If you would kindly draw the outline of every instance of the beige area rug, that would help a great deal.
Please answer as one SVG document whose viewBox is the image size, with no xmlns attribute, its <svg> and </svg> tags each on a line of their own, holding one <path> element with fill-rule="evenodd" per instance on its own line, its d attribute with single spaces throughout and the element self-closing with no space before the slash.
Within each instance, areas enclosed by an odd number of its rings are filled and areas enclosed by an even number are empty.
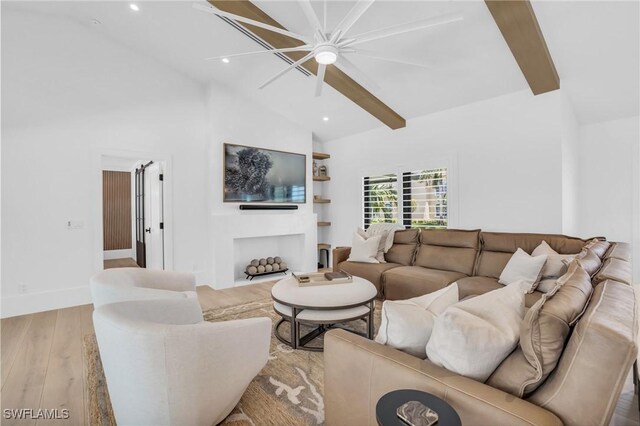
<svg viewBox="0 0 640 426">
<path fill-rule="evenodd" d="M 324 425 L 323 377 L 324 373 L 323 353 L 298 350 L 294 350 L 278 341 L 272 333 L 269 362 L 251 383 L 237 406 L 222 424 L 231 426 L 292 425 Z M 103 370 L 94 334 L 84 336 L 84 354 L 88 377 L 89 415 L 90 425 L 111 426 L 116 424 L 110 402 Z M 215 322 L 257 317 L 269 317 L 275 325 L 280 318 L 273 310 L 271 298 L 231 307 L 209 310 L 204 312 L 205 321 Z M 356 321 L 344 326 L 356 328 L 363 333 L 366 328 L 364 321 Z M 380 304 L 376 303 L 375 317 L 376 331 L 380 321 Z M 281 334 L 288 337 L 289 327 L 287 322 L 281 326 Z M 322 344 L 322 337 L 310 342 L 314 346 Z M 309 331 L 303 327 L 302 333 Z"/>
</svg>

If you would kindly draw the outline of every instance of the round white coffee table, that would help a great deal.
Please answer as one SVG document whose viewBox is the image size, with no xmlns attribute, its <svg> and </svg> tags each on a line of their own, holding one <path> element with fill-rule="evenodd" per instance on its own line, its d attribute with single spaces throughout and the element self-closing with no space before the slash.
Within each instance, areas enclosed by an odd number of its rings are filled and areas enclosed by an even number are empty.
<svg viewBox="0 0 640 426">
<path fill-rule="evenodd" d="M 353 277 L 353 283 L 332 284 L 307 287 L 300 287 L 296 279 L 290 276 L 276 283 L 273 287 L 271 292 L 274 303 L 274 309 L 282 318 L 275 326 L 275 335 L 279 340 L 295 349 L 301 349 L 315 351 L 323 351 L 322 347 L 307 346 L 308 343 L 328 330 L 337 327 L 337 323 L 343 323 L 363 319 L 367 324 L 367 332 L 361 334 L 372 340 L 374 331 L 373 316 L 375 307 L 374 300 L 377 294 L 377 290 L 371 282 L 359 277 Z M 279 331 L 280 327 L 285 322 L 289 322 L 291 330 L 289 340 L 282 336 Z M 317 327 L 304 336 L 300 335 L 300 323 Z"/>
</svg>

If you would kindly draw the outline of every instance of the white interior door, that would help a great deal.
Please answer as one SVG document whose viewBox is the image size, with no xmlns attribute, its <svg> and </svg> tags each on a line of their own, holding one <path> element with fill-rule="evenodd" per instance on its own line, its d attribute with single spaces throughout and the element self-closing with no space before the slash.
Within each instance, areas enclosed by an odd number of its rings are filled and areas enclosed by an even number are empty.
<svg viewBox="0 0 640 426">
<path fill-rule="evenodd" d="M 145 168 L 145 190 L 144 194 L 145 212 L 145 230 L 146 236 L 145 240 L 146 250 L 146 267 L 149 269 L 164 269 L 164 241 L 163 218 L 163 181 L 161 180 L 162 170 L 160 163 L 154 163 Z"/>
</svg>

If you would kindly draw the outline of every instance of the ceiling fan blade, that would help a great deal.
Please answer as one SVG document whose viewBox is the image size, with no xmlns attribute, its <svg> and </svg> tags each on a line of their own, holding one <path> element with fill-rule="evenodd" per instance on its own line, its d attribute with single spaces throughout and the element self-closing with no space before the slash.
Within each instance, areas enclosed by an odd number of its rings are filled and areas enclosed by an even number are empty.
<svg viewBox="0 0 640 426">
<path fill-rule="evenodd" d="M 373 81 L 354 64 L 343 55 L 340 55 L 337 62 L 335 64 L 337 67 L 361 85 L 365 86 L 372 90 L 379 90 L 380 86 Z"/>
<path fill-rule="evenodd" d="M 461 21 L 465 18 L 460 15 L 456 15 L 452 14 L 429 18 L 408 23 L 389 27 L 360 34 L 353 37 L 356 40 L 345 45 L 351 46 L 380 39 L 419 30 L 460 21 Z"/>
<path fill-rule="evenodd" d="M 326 38 L 323 31 L 323 27 L 320 22 L 311 4 L 310 0 L 298 0 L 298 3 L 302 9 L 308 22 L 316 33 L 322 36 L 322 40 L 326 42 Z"/>
<path fill-rule="evenodd" d="M 338 38 L 344 36 L 349 30 L 374 2 L 376 0 L 359 0 L 354 6 L 340 22 L 333 31 L 332 35 L 339 34 Z M 338 39 L 334 40 L 332 36 L 332 42 L 336 42 Z"/>
<path fill-rule="evenodd" d="M 316 83 L 315 95 L 316 97 L 320 96 L 322 91 L 325 73 L 326 69 L 326 65 L 322 64 L 321 63 L 318 67 L 318 68 Z"/>
<path fill-rule="evenodd" d="M 262 89 L 268 85 L 282 76 L 289 71 L 293 69 L 302 64 L 313 57 L 313 53 L 310 53 L 305 56 L 299 60 L 295 62 L 283 70 L 279 72 L 264 83 L 260 86 L 259 85 L 259 89 Z"/>
<path fill-rule="evenodd" d="M 213 7 L 200 5 L 201 4 L 193 4 L 193 8 L 204 12 L 231 19 L 240 22 L 246 23 L 253 26 L 261 28 L 293 38 L 299 40 L 303 41 L 306 43 L 311 43 L 314 41 L 309 37 L 295 33 L 260 22 L 234 14 L 222 11 Z"/>
<path fill-rule="evenodd" d="M 220 56 L 205 58 L 205 60 L 219 60 L 224 58 L 228 58 L 258 54 L 269 53 L 282 53 L 298 51 L 309 51 L 313 50 L 313 46 L 306 45 L 294 48 L 271 49 L 267 49 L 258 51 L 247 52 Z"/>
<path fill-rule="evenodd" d="M 382 53 L 371 51 L 358 49 L 351 51 L 346 50 L 342 53 L 349 54 L 354 54 L 365 57 L 373 59 L 397 63 L 407 65 L 424 68 L 433 68 L 433 66 L 431 65 L 396 55 L 391 55 L 387 53 Z"/>
</svg>

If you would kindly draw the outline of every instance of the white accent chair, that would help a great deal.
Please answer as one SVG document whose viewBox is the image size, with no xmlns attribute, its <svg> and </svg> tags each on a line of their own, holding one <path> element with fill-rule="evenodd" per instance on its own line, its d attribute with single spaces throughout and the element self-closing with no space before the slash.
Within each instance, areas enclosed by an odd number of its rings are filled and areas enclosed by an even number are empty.
<svg viewBox="0 0 640 426">
<path fill-rule="evenodd" d="M 105 304 L 135 300 L 142 300 L 183 299 L 189 297 L 195 297 L 196 285 L 194 274 L 137 268 L 115 268 L 102 271 L 90 278 L 90 286 L 93 303 L 96 308 Z M 185 292 L 194 292 L 191 296 Z"/>
<path fill-rule="evenodd" d="M 95 330 L 115 418 L 119 425 L 197 425 L 210 426 L 221 422 L 235 407 L 249 384 L 266 364 L 269 354 L 271 322 L 268 318 L 256 318 L 213 323 L 203 321 L 200 305 L 194 297 L 170 300 L 141 300 L 108 304 L 97 307 L 93 315 Z"/>
</svg>

